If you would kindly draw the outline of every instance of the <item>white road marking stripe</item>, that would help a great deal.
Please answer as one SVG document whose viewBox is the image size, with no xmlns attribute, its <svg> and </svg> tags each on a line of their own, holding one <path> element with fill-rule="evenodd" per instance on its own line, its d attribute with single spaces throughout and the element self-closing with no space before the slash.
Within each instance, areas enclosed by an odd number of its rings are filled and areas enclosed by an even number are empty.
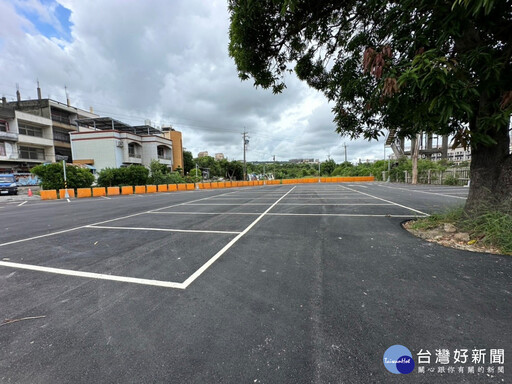
<svg viewBox="0 0 512 384">
<path fill-rule="evenodd" d="M 197 204 L 187 204 L 190 206 L 243 206 L 250 205 L 267 206 L 272 203 L 199 203 Z"/>
<path fill-rule="evenodd" d="M 267 216 L 326 216 L 349 217 L 391 217 L 408 218 L 415 217 L 418 215 L 406 215 L 384 214 L 315 214 L 301 213 L 303 214 L 295 213 L 268 213 Z"/>
<path fill-rule="evenodd" d="M 289 190 L 271 206 L 250 224 L 244 231 L 239 234 L 233 239 L 202 266 L 188 278 L 182 283 L 186 289 L 189 285 L 193 282 L 202 274 L 218 259 L 228 250 L 241 238 L 253 228 L 263 217 L 285 197 L 292 191 L 295 189 L 295 185 L 293 188 Z"/>
<path fill-rule="evenodd" d="M 22 206 L 28 202 L 26 201 L 23 202 L 19 204 L 18 205 L 18 206 Z"/>
<path fill-rule="evenodd" d="M 220 213 L 222 212 L 217 213 L 207 212 L 186 212 L 178 211 L 174 212 L 170 211 L 172 212 L 151 212 L 151 214 L 170 214 L 191 215 L 259 215 L 262 213 L 260 212 L 256 213 L 252 213 L 246 212 L 248 213 L 240 212 L 228 212 Z"/>
<path fill-rule="evenodd" d="M 383 185 L 383 187 L 385 187 L 391 189 L 403 190 L 405 191 L 421 193 L 428 194 L 436 195 L 445 197 L 449 197 L 453 198 L 466 200 L 468 198 L 466 197 L 457 196 L 445 194 L 433 192 L 422 191 L 415 189 L 409 189 L 397 187 L 391 187 Z"/>
<path fill-rule="evenodd" d="M 424 212 L 405 206 L 388 200 L 378 197 L 359 191 L 357 191 L 359 193 L 364 195 L 369 196 L 382 201 L 393 204 L 394 205 L 419 213 L 426 216 L 430 216 L 430 215 Z M 356 191 L 347 187 L 343 186 L 340 185 L 341 188 L 350 189 L 348 190 Z"/>
<path fill-rule="evenodd" d="M 152 231 L 175 232 L 193 233 L 197 233 L 220 234 L 240 234 L 240 232 L 228 231 L 223 231 L 201 230 L 193 230 L 179 229 L 157 228 L 135 227 L 127 227 L 105 226 L 89 225 L 84 228 L 102 229 L 123 230 L 129 230 Z"/>
<path fill-rule="evenodd" d="M 19 243 L 31 240 L 38 239 L 55 235 L 69 232 L 84 228 L 84 226 L 79 226 L 81 227 L 77 227 L 65 230 L 50 233 L 41 235 L 35 236 L 28 238 L 12 241 L 0 244 L 0 248 L 1 247 L 8 245 Z"/>
<path fill-rule="evenodd" d="M 296 206 L 379 206 L 392 205 L 394 204 L 386 203 L 282 203 L 279 205 Z"/>
<path fill-rule="evenodd" d="M 16 263 L 0 261 L 0 266 L 43 272 L 65 275 L 90 278 L 95 279 L 123 282 L 146 285 L 170 288 L 185 289 L 182 283 L 169 282 L 165 281 L 144 279 L 140 278 L 126 277 L 121 276 L 87 272 L 78 271 L 58 268 L 45 267 L 41 266 Z"/>
<path fill-rule="evenodd" d="M 415 217 L 418 215 L 406 215 L 384 214 L 322 214 L 310 213 L 312 214 L 304 213 L 267 213 L 267 216 L 337 216 L 344 217 L 342 216 L 353 217 L 404 217 L 406 218 Z M 262 213 L 252 213 L 230 212 L 223 213 L 221 212 L 156 212 L 156 214 L 162 214 L 195 215 L 249 215 L 253 216 L 255 215 L 259 215 Z"/>
</svg>

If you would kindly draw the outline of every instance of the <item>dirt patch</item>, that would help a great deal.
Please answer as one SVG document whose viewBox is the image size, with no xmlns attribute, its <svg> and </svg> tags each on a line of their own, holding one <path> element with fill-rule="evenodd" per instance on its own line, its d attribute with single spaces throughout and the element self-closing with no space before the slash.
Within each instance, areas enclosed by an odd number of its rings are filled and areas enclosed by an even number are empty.
<svg viewBox="0 0 512 384">
<path fill-rule="evenodd" d="M 412 228 L 414 220 L 403 223 L 403 227 L 408 231 L 416 236 L 428 241 L 436 243 L 447 247 L 465 250 L 475 252 L 480 252 L 496 254 L 503 254 L 496 248 L 479 243 L 478 239 L 471 239 L 468 233 L 460 231 L 452 224 L 443 224 L 432 229 L 420 229 L 420 230 Z"/>
</svg>

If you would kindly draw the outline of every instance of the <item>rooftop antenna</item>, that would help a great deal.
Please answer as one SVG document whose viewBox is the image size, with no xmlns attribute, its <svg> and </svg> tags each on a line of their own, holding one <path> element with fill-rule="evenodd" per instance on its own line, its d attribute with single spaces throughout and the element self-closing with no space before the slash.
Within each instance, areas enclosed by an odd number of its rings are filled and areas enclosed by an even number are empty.
<svg viewBox="0 0 512 384">
<path fill-rule="evenodd" d="M 67 86 L 65 84 L 65 87 L 66 101 L 68 107 L 70 106 L 70 102 L 69 95 L 67 90 Z"/>
<path fill-rule="evenodd" d="M 37 92 L 38 100 L 41 100 L 42 99 L 41 92 L 40 84 L 38 78 L 37 80 Z"/>
<path fill-rule="evenodd" d="M 16 91 L 17 101 L 19 102 L 21 101 L 21 97 L 19 89 L 19 85 L 20 84 L 16 83 Z"/>
</svg>

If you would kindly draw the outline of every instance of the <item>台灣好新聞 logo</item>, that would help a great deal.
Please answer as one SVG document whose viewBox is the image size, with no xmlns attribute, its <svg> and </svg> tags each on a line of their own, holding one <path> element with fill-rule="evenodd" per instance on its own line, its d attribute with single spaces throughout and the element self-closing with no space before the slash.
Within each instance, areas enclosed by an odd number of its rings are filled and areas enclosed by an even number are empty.
<svg viewBox="0 0 512 384">
<path fill-rule="evenodd" d="M 384 365 L 389 372 L 396 374 L 406 374 L 410 373 L 414 370 L 415 364 L 413 359 L 412 354 L 409 349 L 404 346 L 396 344 L 390 347 L 386 350 L 383 357 L 383 361 Z"/>
</svg>

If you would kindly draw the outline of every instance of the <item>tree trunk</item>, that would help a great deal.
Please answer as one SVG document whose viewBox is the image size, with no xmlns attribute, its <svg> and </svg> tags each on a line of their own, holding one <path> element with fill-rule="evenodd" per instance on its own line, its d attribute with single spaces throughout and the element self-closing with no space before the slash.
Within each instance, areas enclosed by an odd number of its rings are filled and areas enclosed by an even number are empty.
<svg viewBox="0 0 512 384">
<path fill-rule="evenodd" d="M 487 146 L 480 144 L 471 144 L 470 188 L 468 198 L 464 209 L 468 212 L 477 213 L 482 210 L 493 208 L 512 212 L 512 156 L 509 152 L 510 138 L 507 126 L 486 133 L 496 141 L 495 145 Z M 471 131 L 475 132 L 476 121 L 470 123 L 470 127 Z"/>
<path fill-rule="evenodd" d="M 417 134 L 416 137 L 411 140 L 411 148 L 412 170 L 412 179 L 411 184 L 416 185 L 418 181 L 418 160 L 419 150 L 420 138 L 420 134 Z"/>
</svg>

